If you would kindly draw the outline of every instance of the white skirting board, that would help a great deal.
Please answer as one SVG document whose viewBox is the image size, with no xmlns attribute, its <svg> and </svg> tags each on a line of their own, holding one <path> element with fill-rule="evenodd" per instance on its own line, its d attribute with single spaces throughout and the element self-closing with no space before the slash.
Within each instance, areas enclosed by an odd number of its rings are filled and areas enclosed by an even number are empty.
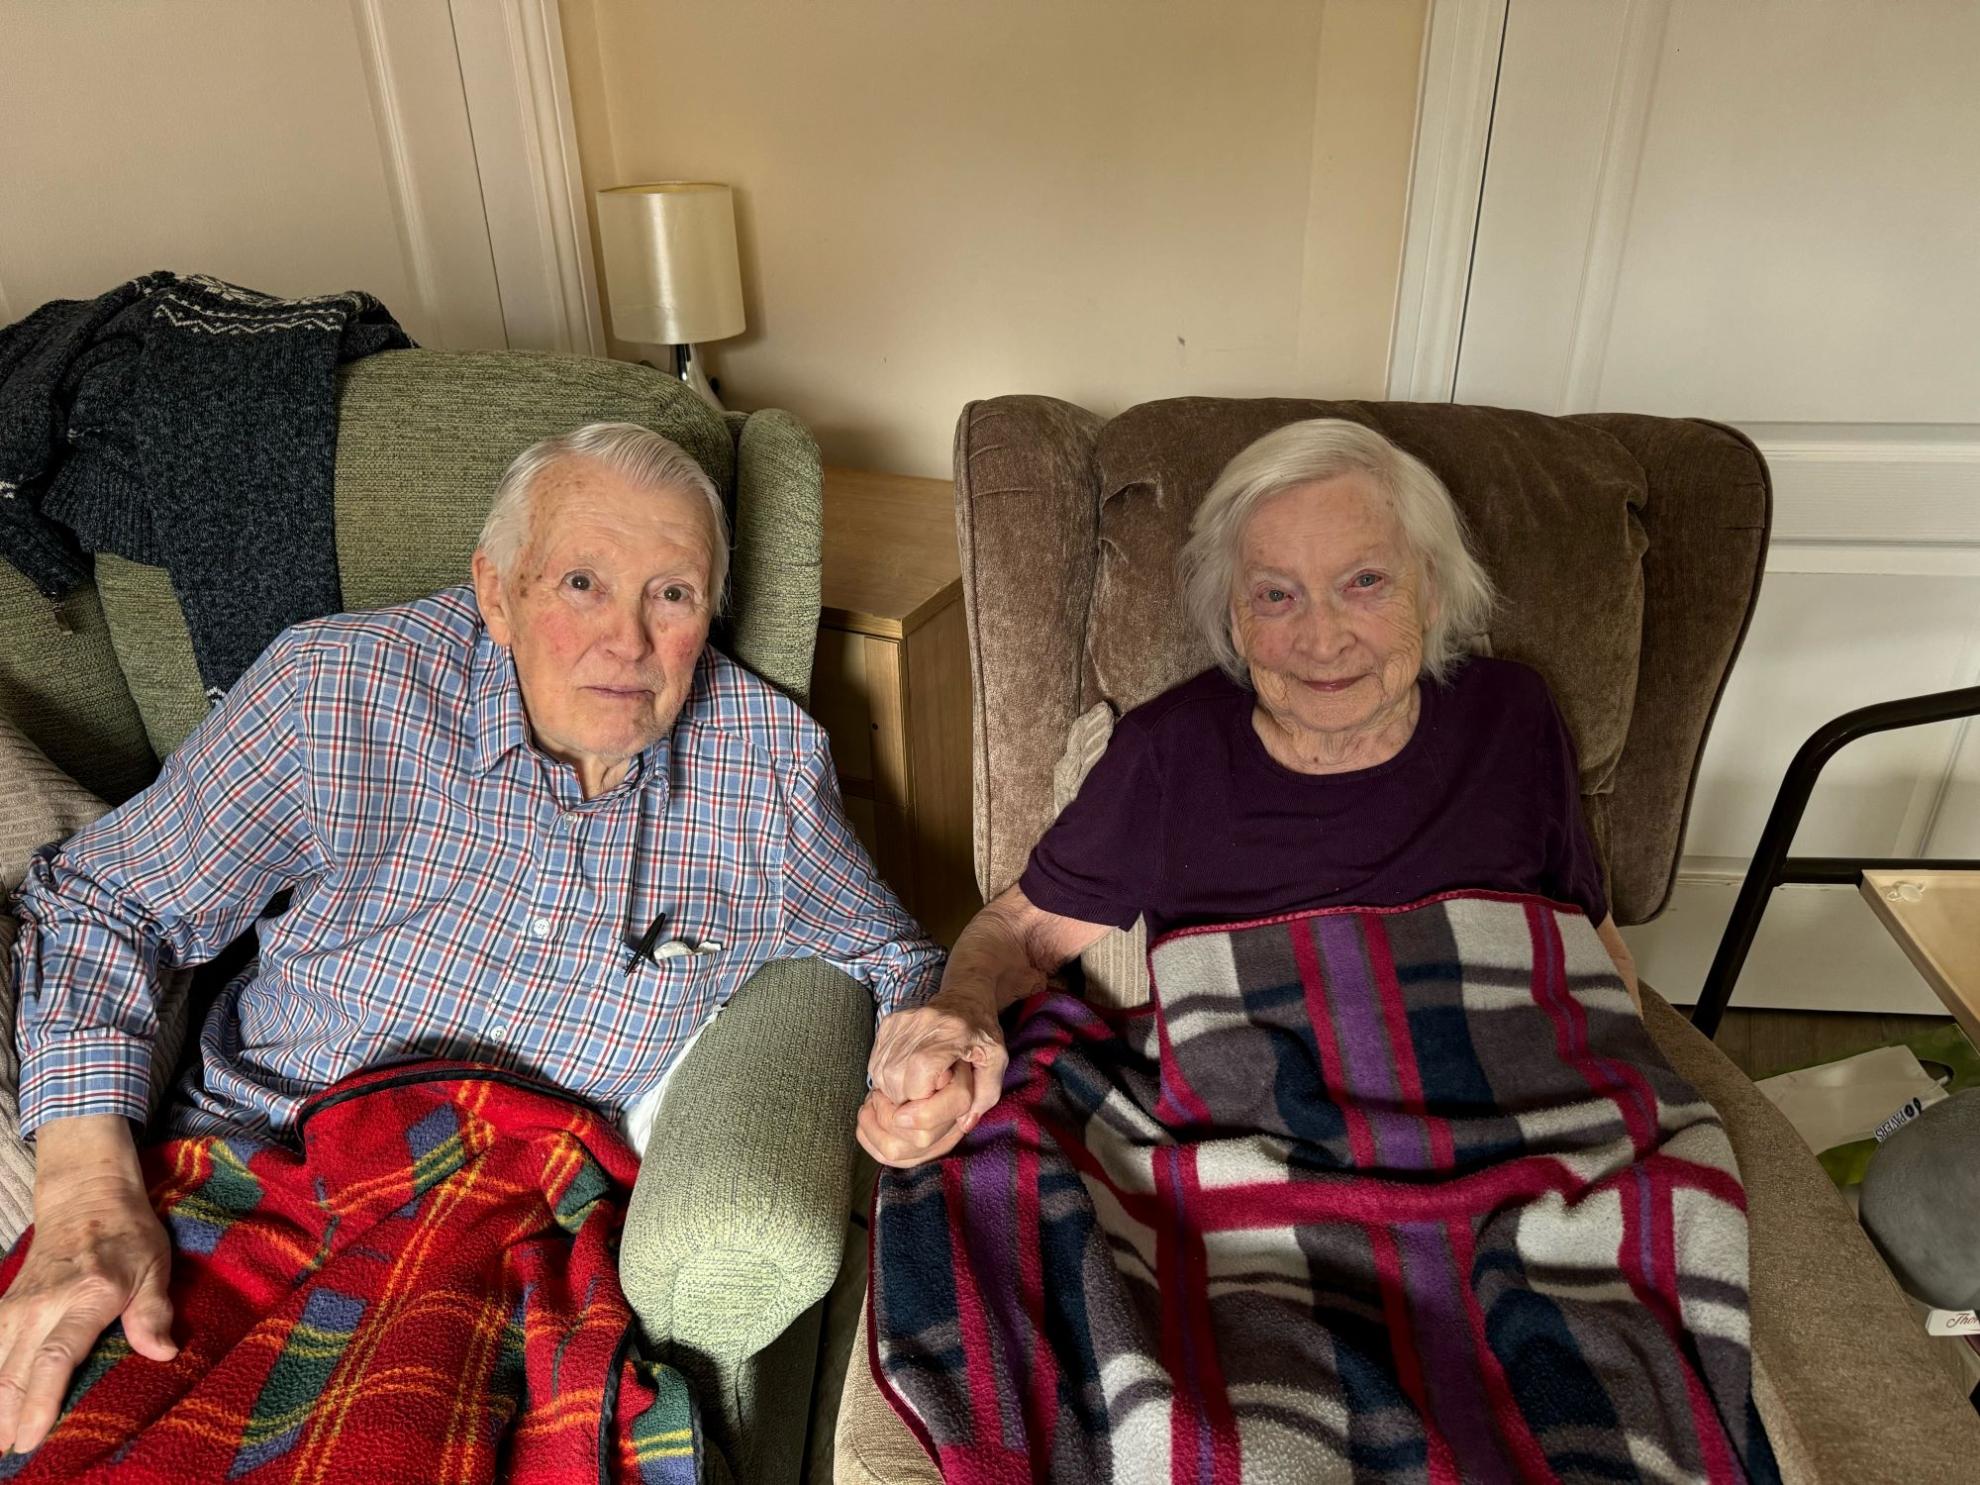
<svg viewBox="0 0 1980 1485">
<path fill-rule="evenodd" d="M 1732 1007 L 1944 1015 L 1946 1011 L 1853 887 L 1786 886 L 1776 889 L 1731 1000 Z M 1725 874 L 1681 874 L 1665 913 L 1652 923 L 1622 930 L 1642 978 L 1675 1005 L 1695 1003 L 1737 895 L 1741 879 Z"/>
</svg>

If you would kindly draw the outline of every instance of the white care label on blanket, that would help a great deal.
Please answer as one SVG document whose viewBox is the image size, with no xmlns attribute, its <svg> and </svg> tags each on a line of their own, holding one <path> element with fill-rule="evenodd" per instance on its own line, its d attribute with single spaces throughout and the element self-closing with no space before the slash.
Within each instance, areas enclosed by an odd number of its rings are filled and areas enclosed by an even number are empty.
<svg viewBox="0 0 1980 1485">
<path fill-rule="evenodd" d="M 1955 1311 L 1932 1309 L 1927 1316 L 1926 1326 L 1928 1334 L 1934 1336 L 1951 1336 L 1980 1335 L 1980 1312 L 1971 1309 Z"/>
</svg>

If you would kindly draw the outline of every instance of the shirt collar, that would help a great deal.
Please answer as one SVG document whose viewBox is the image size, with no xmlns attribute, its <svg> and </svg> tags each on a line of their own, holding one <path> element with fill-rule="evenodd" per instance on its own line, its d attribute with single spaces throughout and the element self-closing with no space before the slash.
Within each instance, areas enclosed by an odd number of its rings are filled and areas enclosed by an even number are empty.
<svg viewBox="0 0 1980 1485">
<path fill-rule="evenodd" d="M 470 724 L 475 743 L 475 773 L 485 775 L 510 754 L 528 743 L 527 721 L 512 656 L 489 635 L 484 627 L 477 638 L 470 682 Z"/>
</svg>

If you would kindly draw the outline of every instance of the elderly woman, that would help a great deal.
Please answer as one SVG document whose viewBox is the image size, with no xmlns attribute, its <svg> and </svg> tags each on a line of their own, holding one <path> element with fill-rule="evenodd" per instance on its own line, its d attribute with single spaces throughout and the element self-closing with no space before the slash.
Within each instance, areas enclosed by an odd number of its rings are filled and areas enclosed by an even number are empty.
<svg viewBox="0 0 1980 1485">
<path fill-rule="evenodd" d="M 906 1166 L 944 1154 L 998 1099 L 1006 1060 L 998 1015 L 1102 936 L 1145 916 L 1151 941 L 1172 928 L 1338 904 L 1393 907 L 1459 888 L 1530 892 L 1582 908 L 1635 999 L 1631 957 L 1608 911 L 1598 860 L 1582 818 L 1575 748 L 1541 677 L 1522 665 L 1465 654 L 1464 642 L 1484 632 L 1494 598 L 1447 491 L 1426 465 L 1358 423 L 1313 419 L 1268 434 L 1231 460 L 1198 509 L 1181 562 L 1185 604 L 1219 664 L 1126 715 L 1074 802 L 1039 842 L 1020 881 L 989 904 L 959 937 L 938 997 L 882 1022 L 870 1064 L 873 1089 L 859 1121 L 860 1142 L 882 1163 Z"/>
<path fill-rule="evenodd" d="M 1280 428 L 1233 458 L 1202 501 L 1180 564 L 1184 602 L 1219 664 L 1125 715 L 1077 797 L 1037 844 L 1025 873 L 961 934 L 937 997 L 880 1025 L 858 1137 L 886 1165 L 875 1212 L 872 1323 L 878 1382 L 952 1480 L 1008 1478 L 1014 1450 L 1038 1479 L 1501 1479 L 1767 1476 L 1773 1462 L 1748 1400 L 1743 1201 L 1723 1129 L 1652 1047 L 1581 809 L 1575 747 L 1541 677 L 1522 665 L 1468 654 L 1495 601 L 1450 496 L 1428 467 L 1358 423 L 1321 419 Z M 1047 977 L 1105 933 L 1141 917 L 1150 930 L 1151 1006 L 1104 1015 L 1047 986 Z"/>
</svg>

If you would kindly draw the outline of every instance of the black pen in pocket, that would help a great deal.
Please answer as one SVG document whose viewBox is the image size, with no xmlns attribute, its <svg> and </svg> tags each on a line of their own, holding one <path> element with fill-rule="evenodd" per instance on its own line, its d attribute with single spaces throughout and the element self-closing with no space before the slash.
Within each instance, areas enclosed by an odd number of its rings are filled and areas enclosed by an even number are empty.
<svg viewBox="0 0 1980 1485">
<path fill-rule="evenodd" d="M 626 962 L 625 973 L 629 979 L 634 972 L 640 960 L 644 959 L 649 963 L 656 963 L 653 951 L 663 931 L 667 916 L 663 910 L 657 915 L 633 948 Z"/>
</svg>

